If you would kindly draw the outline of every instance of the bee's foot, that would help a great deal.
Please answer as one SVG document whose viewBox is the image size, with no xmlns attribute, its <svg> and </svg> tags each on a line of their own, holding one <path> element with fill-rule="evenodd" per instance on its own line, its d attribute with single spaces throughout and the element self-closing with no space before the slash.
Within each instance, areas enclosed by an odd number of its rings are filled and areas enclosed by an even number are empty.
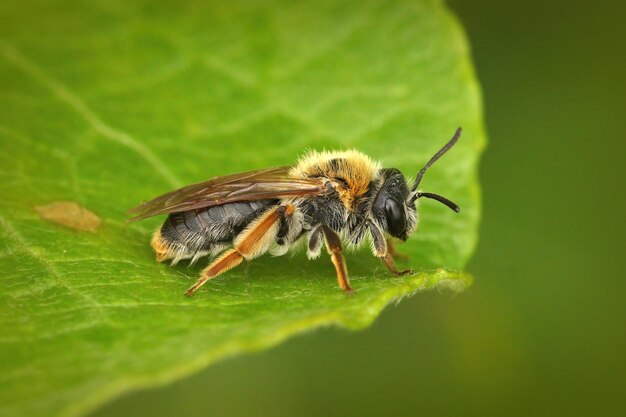
<svg viewBox="0 0 626 417">
<path fill-rule="evenodd" d="M 407 255 L 399 253 L 392 254 L 394 258 L 404 262 L 406 262 L 410 259 L 409 258 Z"/>
<path fill-rule="evenodd" d="M 346 288 L 342 290 L 346 296 L 351 296 L 355 294 L 356 292 L 353 288 L 349 287 Z"/>
</svg>

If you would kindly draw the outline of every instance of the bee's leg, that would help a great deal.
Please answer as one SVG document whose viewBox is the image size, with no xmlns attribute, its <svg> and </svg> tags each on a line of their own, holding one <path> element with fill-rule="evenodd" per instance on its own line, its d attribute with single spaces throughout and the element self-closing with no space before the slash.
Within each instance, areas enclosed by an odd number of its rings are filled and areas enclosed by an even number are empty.
<svg viewBox="0 0 626 417">
<path fill-rule="evenodd" d="M 391 238 L 387 238 L 386 240 L 388 253 L 395 259 L 401 259 L 399 260 L 407 261 L 409 258 L 405 255 L 397 252 L 395 245 L 392 239 Z"/>
<path fill-rule="evenodd" d="M 239 265 L 245 257 L 235 249 L 229 249 L 212 262 L 208 267 L 203 270 L 199 279 L 186 291 L 185 295 L 191 296 L 207 281 Z"/>
<path fill-rule="evenodd" d="M 252 225 L 235 238 L 234 243 L 234 248 L 227 250 L 202 271 L 201 275 L 194 285 L 187 290 L 186 295 L 191 296 L 207 281 L 233 268 L 238 265 L 245 259 L 249 260 L 257 257 L 266 252 L 270 244 L 275 238 L 278 226 L 278 221 L 285 216 L 291 216 L 294 210 L 294 206 L 290 204 L 285 204 L 269 210 L 263 214 L 251 224 Z"/>
<path fill-rule="evenodd" d="M 377 225 L 370 220 L 366 220 L 371 233 L 373 241 L 373 254 L 380 259 L 390 272 L 395 275 L 404 275 L 413 273 L 414 271 L 410 269 L 400 271 L 396 268 L 394 260 L 388 245 L 392 242 L 385 239 L 383 233 Z"/>
<path fill-rule="evenodd" d="M 326 225 L 321 226 L 324 235 L 327 251 L 331 258 L 331 260 L 335 267 L 337 275 L 339 287 L 346 292 L 352 292 L 352 288 L 350 286 L 345 261 L 342 252 L 341 241 L 339 236 L 336 232 Z"/>
<path fill-rule="evenodd" d="M 317 226 L 310 232 L 307 245 L 307 257 L 310 259 L 316 259 L 320 255 L 323 242 L 322 224 Z"/>
<path fill-rule="evenodd" d="M 289 227 L 288 216 L 286 215 L 282 215 L 279 219 L 279 225 L 278 230 L 275 237 L 276 243 L 279 245 L 284 245 L 288 234 L 289 234 Z"/>
<path fill-rule="evenodd" d="M 399 276 L 410 274 L 412 274 L 415 272 L 411 269 L 409 269 L 400 271 L 396 268 L 394 260 L 392 256 L 388 253 L 383 257 L 381 257 L 381 259 L 389 271 L 393 274 Z"/>
</svg>

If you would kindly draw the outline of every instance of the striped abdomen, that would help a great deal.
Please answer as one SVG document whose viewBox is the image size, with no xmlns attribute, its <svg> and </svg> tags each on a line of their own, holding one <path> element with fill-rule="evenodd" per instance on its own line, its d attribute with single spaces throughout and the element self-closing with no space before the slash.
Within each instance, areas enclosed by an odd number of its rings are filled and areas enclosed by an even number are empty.
<svg viewBox="0 0 626 417">
<path fill-rule="evenodd" d="M 164 261 L 170 259 L 175 263 L 182 259 L 193 258 L 193 261 L 202 256 L 209 255 L 214 255 L 229 246 L 237 235 L 252 221 L 271 206 L 278 204 L 278 200 L 271 199 L 246 202 L 231 203 L 212 207 L 169 214 L 161 229 L 156 232 L 152 240 L 152 245 L 157 254 L 157 261 Z"/>
</svg>

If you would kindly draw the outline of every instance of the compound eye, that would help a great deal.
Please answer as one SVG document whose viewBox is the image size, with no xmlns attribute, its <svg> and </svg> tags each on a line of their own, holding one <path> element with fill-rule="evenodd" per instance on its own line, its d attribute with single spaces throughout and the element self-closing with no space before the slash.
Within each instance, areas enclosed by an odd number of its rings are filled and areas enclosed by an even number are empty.
<svg viewBox="0 0 626 417">
<path fill-rule="evenodd" d="M 398 204 L 395 200 L 390 198 L 385 201 L 385 210 L 387 223 L 389 232 L 392 236 L 397 237 L 402 235 L 406 232 L 407 222 L 405 213 L 403 207 Z"/>
</svg>

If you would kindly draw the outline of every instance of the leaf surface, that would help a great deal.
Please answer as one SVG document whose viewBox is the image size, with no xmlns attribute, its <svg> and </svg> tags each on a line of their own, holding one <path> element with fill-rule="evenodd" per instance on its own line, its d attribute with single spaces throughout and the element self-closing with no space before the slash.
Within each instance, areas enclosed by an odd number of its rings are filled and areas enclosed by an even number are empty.
<svg viewBox="0 0 626 417">
<path fill-rule="evenodd" d="M 0 414 L 10 416 L 76 416 L 129 389 L 169 382 L 227 356 L 271 346 L 291 335 L 321 326 L 340 325 L 354 330 L 369 325 L 388 303 L 423 289 L 437 287 L 464 288 L 472 279 L 461 271 L 475 246 L 479 216 L 478 159 L 485 142 L 478 85 L 474 77 L 464 34 L 439 1 L 345 2 L 324 1 L 282 2 L 231 1 L 227 2 L 105 1 L 85 3 L 69 0 L 50 2 L 7 2 L 0 13 L 0 272 Z M 412 277 L 391 277 L 366 249 L 346 255 L 355 295 L 348 298 L 338 290 L 332 266 L 326 256 L 310 263 L 302 253 L 280 258 L 265 257 L 243 265 L 206 285 L 192 300 L 182 295 L 203 267 L 157 265 L 148 241 L 163 217 L 127 225 L 125 211 L 141 201 L 186 184 L 229 173 L 292 163 L 306 149 L 356 148 L 411 177 L 448 140 L 458 125 L 464 128 L 463 138 L 424 177 L 422 188 L 450 197 L 463 208 L 459 215 L 433 201 L 422 202 L 420 230 L 398 249 L 411 260 L 399 264 L 419 271 Z M 89 233 L 45 218 L 35 209 L 66 201 L 97 217 L 98 225 Z"/>
</svg>

